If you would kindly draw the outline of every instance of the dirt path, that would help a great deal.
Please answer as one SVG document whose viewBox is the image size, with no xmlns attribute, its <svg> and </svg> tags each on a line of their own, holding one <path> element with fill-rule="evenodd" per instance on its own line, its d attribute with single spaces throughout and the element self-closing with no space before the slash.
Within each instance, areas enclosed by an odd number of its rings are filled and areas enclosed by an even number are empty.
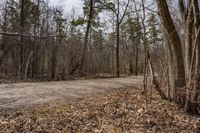
<svg viewBox="0 0 200 133">
<path fill-rule="evenodd" d="M 0 87 L 0 109 L 14 108 L 25 107 L 44 104 L 48 103 L 59 102 L 67 100 L 74 98 L 80 98 L 80 97 L 92 94 L 106 93 L 108 90 L 113 89 L 126 88 L 133 87 L 137 87 L 142 85 L 142 77 L 128 77 L 124 78 L 105 79 L 93 80 L 82 80 L 68 81 L 54 82 L 32 83 L 27 83 L 5 84 L 1 84 Z"/>
</svg>

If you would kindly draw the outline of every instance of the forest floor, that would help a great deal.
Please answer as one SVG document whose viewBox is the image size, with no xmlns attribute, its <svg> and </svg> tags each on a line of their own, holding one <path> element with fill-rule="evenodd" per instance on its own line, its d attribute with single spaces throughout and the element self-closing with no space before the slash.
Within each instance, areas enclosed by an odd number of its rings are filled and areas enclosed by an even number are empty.
<svg viewBox="0 0 200 133">
<path fill-rule="evenodd" d="M 88 93 L 88 90 L 86 86 L 86 90 L 81 93 L 77 93 L 77 96 L 59 103 L 53 102 L 50 104 L 43 104 L 26 108 L 11 108 L 13 109 L 3 108 L 0 111 L 0 132 L 3 133 L 16 133 L 14 132 L 25 133 L 29 132 L 38 133 L 89 133 L 87 132 L 96 133 L 170 133 L 200 133 L 200 118 L 195 116 L 188 115 L 181 109 L 174 104 L 166 101 L 162 100 L 154 90 L 146 105 L 145 97 L 142 93 L 143 91 L 141 87 L 141 78 L 134 80 L 128 78 L 123 78 L 124 80 L 120 83 L 121 79 L 109 79 L 113 81 L 109 86 L 107 86 L 99 92 L 94 89 L 95 93 Z M 55 87 L 54 83 L 63 87 L 65 82 L 46 83 L 46 86 L 50 86 Z M 94 86 L 93 82 L 100 82 L 103 80 L 93 80 L 89 87 Z M 127 84 L 130 80 L 134 83 Z M 104 81 L 111 82 L 108 79 Z M 83 83 L 87 81 L 79 81 Z M 102 82 L 101 86 L 105 86 Z M 110 87 L 113 85 L 118 87 Z M 80 94 L 84 94 L 80 98 Z M 56 95 L 59 95 L 55 92 Z M 135 86 L 131 85 L 135 84 Z"/>
</svg>

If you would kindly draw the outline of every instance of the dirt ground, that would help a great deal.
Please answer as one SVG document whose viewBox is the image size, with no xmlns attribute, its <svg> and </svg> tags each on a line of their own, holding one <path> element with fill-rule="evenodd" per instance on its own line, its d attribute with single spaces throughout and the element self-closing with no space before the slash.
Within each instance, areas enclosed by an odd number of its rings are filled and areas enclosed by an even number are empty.
<svg viewBox="0 0 200 133">
<path fill-rule="evenodd" d="M 0 110 L 3 109 L 26 107 L 37 105 L 42 105 L 52 103 L 59 103 L 75 98 L 79 98 L 83 96 L 94 94 L 106 93 L 107 91 L 111 89 L 128 88 L 138 87 L 142 85 L 142 77 L 126 77 L 124 78 L 103 79 L 91 80 L 84 80 L 64 81 L 56 82 L 26 83 L 3 84 L 0 85 Z"/>
</svg>

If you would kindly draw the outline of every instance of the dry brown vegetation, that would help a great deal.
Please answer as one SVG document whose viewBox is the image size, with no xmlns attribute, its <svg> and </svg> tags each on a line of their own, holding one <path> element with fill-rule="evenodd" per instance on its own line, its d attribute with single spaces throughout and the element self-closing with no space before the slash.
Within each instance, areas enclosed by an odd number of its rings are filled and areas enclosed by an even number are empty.
<svg viewBox="0 0 200 133">
<path fill-rule="evenodd" d="M 37 108 L 14 110 L 5 110 L 0 112 L 0 132 L 5 133 L 18 132 L 23 133 L 27 132 L 54 133 L 58 132 L 59 133 L 73 133 L 77 132 L 82 133 L 86 132 L 103 133 L 139 133 L 143 132 L 178 133 L 200 133 L 200 118 L 195 117 L 187 115 L 185 112 L 174 104 L 166 101 L 161 100 L 161 99 L 158 95 L 154 93 L 148 106 L 148 110 L 146 109 L 145 98 L 142 94 L 142 90 L 134 88 L 130 89 L 111 90 L 106 94 L 102 94 L 90 96 L 86 96 L 82 98 L 76 99 L 63 104 L 57 105 L 47 105 Z"/>
</svg>

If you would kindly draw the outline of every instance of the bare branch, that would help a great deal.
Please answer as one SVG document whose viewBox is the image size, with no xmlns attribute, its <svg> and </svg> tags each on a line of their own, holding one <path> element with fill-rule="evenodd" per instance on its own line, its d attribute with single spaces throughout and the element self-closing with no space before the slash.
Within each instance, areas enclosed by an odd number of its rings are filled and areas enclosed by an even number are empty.
<svg viewBox="0 0 200 133">
<path fill-rule="evenodd" d="M 110 10 L 116 14 L 117 14 L 115 9 L 111 8 L 113 7 L 108 6 L 106 2 L 105 3 L 100 0 L 95 1 L 99 3 L 103 6 L 107 8 L 104 9 L 109 9 Z"/>
<path fill-rule="evenodd" d="M 144 6 L 145 9 L 150 11 L 154 13 L 158 13 L 158 12 L 153 10 L 147 6 Z M 135 3 L 141 6 L 143 5 L 139 2 L 135 1 L 134 1 Z"/>
<path fill-rule="evenodd" d="M 23 34 L 17 33 L 5 32 L 1 32 L 0 30 L 0 35 L 14 36 L 18 36 L 29 37 L 42 38 L 56 37 L 66 37 L 64 36 L 50 35 L 41 36 L 37 36 L 29 34 Z"/>
<path fill-rule="evenodd" d="M 130 1 L 131 0 L 128 0 L 128 2 L 126 6 L 125 10 L 119 22 L 119 24 L 123 21 L 123 17 L 124 18 L 128 8 Z"/>
</svg>

